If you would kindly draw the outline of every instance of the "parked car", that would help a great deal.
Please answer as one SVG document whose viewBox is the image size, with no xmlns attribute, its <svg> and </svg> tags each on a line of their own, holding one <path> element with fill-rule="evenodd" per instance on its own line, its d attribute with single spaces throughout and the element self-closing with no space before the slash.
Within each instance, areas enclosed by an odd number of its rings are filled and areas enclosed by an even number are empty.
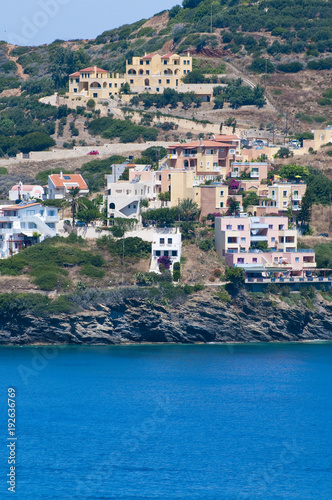
<svg viewBox="0 0 332 500">
<path fill-rule="evenodd" d="M 328 237 L 329 236 L 328 233 L 321 233 L 317 236 Z"/>
<path fill-rule="evenodd" d="M 78 227 L 84 227 L 89 225 L 84 221 L 78 220 L 77 222 L 76 220 L 75 226 Z"/>
<path fill-rule="evenodd" d="M 97 150 L 93 150 L 87 153 L 89 155 L 99 155 L 99 152 Z"/>
</svg>

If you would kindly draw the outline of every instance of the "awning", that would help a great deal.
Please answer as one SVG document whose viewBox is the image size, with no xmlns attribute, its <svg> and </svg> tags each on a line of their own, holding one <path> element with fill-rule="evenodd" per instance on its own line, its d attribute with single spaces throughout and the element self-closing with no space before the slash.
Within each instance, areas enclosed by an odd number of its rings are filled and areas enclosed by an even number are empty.
<svg viewBox="0 0 332 500">
<path fill-rule="evenodd" d="M 31 231 L 21 231 L 21 235 L 22 234 L 29 237 L 33 237 L 33 232 Z"/>
</svg>

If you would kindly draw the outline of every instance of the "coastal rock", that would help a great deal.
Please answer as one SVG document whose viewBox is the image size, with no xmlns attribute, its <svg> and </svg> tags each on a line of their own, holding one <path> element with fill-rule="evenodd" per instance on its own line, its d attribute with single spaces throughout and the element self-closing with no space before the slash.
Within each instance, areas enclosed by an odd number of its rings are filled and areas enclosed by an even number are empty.
<svg viewBox="0 0 332 500">
<path fill-rule="evenodd" d="M 186 302 L 167 307 L 162 305 L 153 306 L 142 299 L 128 299 L 125 304 L 110 305 L 100 304 L 88 310 L 69 315 L 65 314 L 49 317 L 37 317 L 31 314 L 3 320 L 0 327 L 0 344 L 100 344 L 149 343 L 268 342 L 327 340 L 332 340 L 332 306 L 327 302 L 320 302 L 311 310 L 301 306 L 291 307 L 280 300 L 277 305 L 268 300 L 256 301 L 250 299 L 245 295 L 241 295 L 231 303 L 226 304 L 217 300 L 207 301 L 196 295 L 189 298 Z"/>
</svg>

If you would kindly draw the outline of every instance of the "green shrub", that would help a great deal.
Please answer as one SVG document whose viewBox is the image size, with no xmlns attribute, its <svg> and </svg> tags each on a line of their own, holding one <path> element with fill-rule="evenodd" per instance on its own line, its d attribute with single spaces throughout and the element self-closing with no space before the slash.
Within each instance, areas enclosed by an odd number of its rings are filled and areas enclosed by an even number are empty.
<svg viewBox="0 0 332 500">
<path fill-rule="evenodd" d="M 50 291 L 63 288 L 68 284 L 66 280 L 64 280 L 63 276 L 55 272 L 49 271 L 48 272 L 44 272 L 36 277 L 33 281 L 39 288 L 46 291 Z"/>
<path fill-rule="evenodd" d="M 105 271 L 99 267 L 96 267 L 90 264 L 88 264 L 84 266 L 80 272 L 80 274 L 84 275 L 91 278 L 97 278 L 99 279 L 104 277 L 105 275 Z"/>
<path fill-rule="evenodd" d="M 213 245 L 213 244 L 212 240 L 208 239 L 202 239 L 198 244 L 199 248 L 202 250 L 207 252 L 208 251 L 212 249 Z"/>
<path fill-rule="evenodd" d="M 179 281 L 181 277 L 180 263 L 179 262 L 175 262 L 173 266 L 173 281 Z"/>
</svg>

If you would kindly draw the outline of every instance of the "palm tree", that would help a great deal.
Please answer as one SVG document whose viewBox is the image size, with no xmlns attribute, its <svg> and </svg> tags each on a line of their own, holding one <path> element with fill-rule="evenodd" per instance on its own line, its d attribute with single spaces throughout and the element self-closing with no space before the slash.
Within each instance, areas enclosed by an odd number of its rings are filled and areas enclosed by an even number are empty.
<svg viewBox="0 0 332 500">
<path fill-rule="evenodd" d="M 75 187 L 70 190 L 69 195 L 69 199 L 71 207 L 72 215 L 72 225 L 74 229 L 75 223 L 75 216 L 77 209 L 78 211 L 79 206 L 84 206 L 82 207 L 86 208 L 84 204 L 79 198 L 80 189 L 79 187 Z"/>
<path fill-rule="evenodd" d="M 190 220 L 196 220 L 199 218 L 201 210 L 196 202 L 188 198 L 188 199 L 181 200 L 183 201 L 179 204 L 179 212 L 182 217 L 184 217 L 187 222 Z"/>
</svg>

